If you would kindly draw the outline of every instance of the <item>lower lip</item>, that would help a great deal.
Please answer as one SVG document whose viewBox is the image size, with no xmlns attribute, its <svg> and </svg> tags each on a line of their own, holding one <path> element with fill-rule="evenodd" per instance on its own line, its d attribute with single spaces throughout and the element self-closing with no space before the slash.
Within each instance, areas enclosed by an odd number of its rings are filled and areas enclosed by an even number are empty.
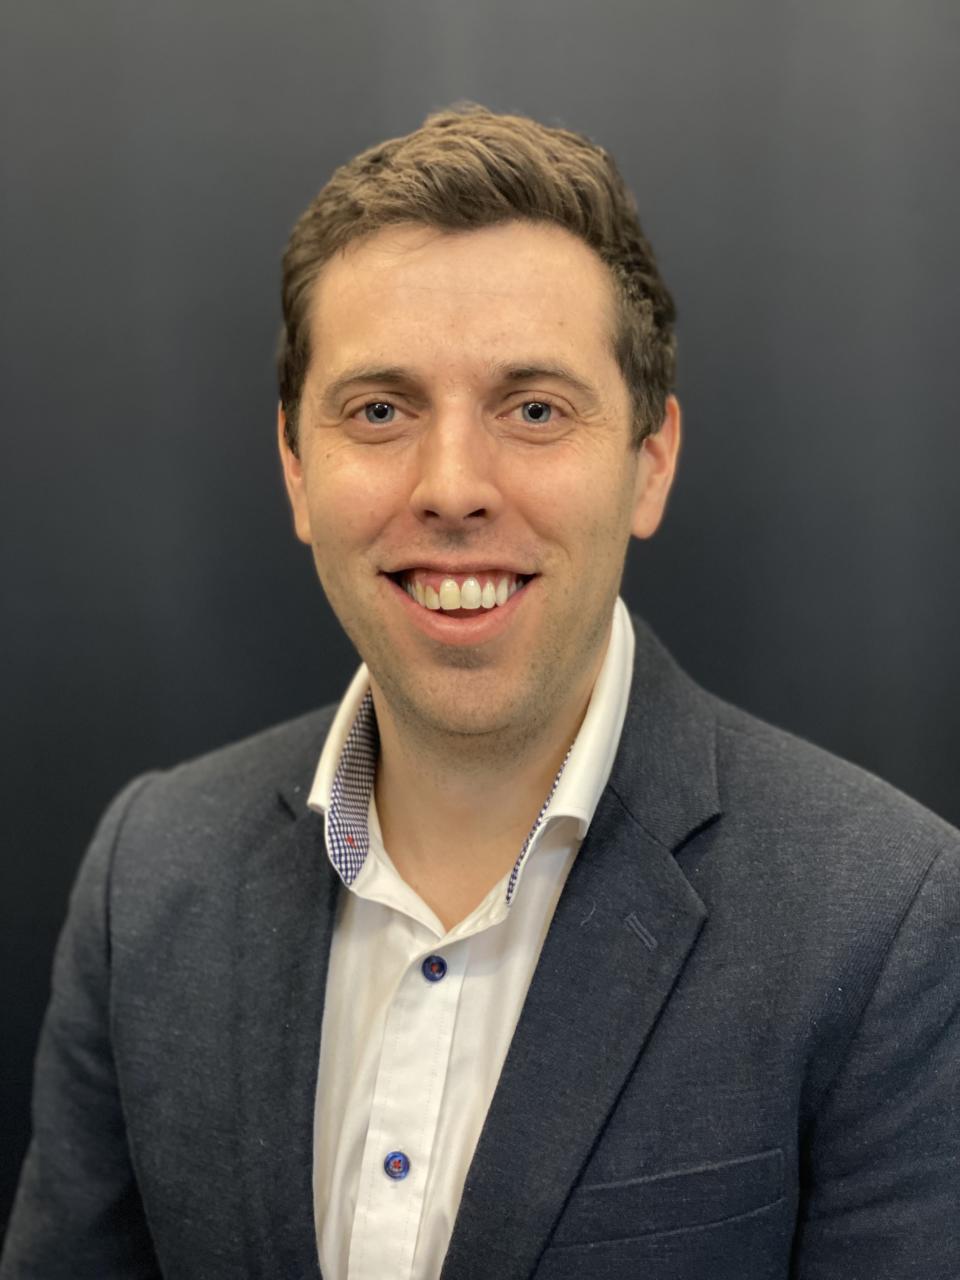
<svg viewBox="0 0 960 1280">
<path fill-rule="evenodd" d="M 538 581 L 536 577 L 532 578 L 503 604 L 488 610 L 482 608 L 455 616 L 440 610 L 430 610 L 420 605 L 401 587 L 388 576 L 380 575 L 398 602 L 407 612 L 412 623 L 424 634 L 430 638 L 450 646 L 467 646 L 481 644 L 500 636 L 523 608 L 529 593 Z"/>
</svg>

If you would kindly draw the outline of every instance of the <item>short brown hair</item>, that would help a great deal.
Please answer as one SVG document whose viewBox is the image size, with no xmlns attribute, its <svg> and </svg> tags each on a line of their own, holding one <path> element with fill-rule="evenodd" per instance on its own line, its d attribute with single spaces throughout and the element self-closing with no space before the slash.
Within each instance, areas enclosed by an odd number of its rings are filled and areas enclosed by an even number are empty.
<svg viewBox="0 0 960 1280">
<path fill-rule="evenodd" d="M 676 373 L 675 308 L 639 222 L 635 203 L 609 153 L 583 135 L 517 115 L 499 114 L 467 101 L 429 115 L 417 131 L 371 147 L 337 169 L 294 226 L 283 256 L 282 301 L 284 323 L 278 356 L 279 395 L 285 412 L 287 444 L 297 453 L 297 415 L 310 355 L 310 308 L 313 285 L 323 265 L 350 242 L 394 223 L 414 222 L 454 233 L 518 219 L 557 223 L 585 241 L 609 267 L 614 279 L 618 311 L 612 349 L 631 394 L 634 408 L 634 445 L 659 428 Z"/>
</svg>

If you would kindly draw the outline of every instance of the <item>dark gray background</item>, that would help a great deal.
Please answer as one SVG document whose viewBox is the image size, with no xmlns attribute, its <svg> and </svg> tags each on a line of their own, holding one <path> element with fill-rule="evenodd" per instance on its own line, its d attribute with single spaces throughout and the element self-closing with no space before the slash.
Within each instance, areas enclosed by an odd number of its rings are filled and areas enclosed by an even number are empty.
<svg viewBox="0 0 960 1280">
<path fill-rule="evenodd" d="M 275 456 L 273 363 L 280 251 L 292 222 L 335 165 L 374 141 L 413 129 L 428 111 L 464 96 L 588 132 L 618 157 L 680 308 L 681 386 L 687 433 L 680 478 L 662 535 L 632 554 L 625 591 L 700 682 L 757 713 L 857 761 L 960 823 L 960 550 L 957 417 L 960 9 L 954 0 L 591 0 L 350 0 L 349 4 L 238 0 L 8 0 L 0 20 L 0 160 L 2 164 L 3 718 L 0 964 L 2 968 L 0 1222 L 27 1139 L 30 1066 L 68 888 L 94 821 L 110 795 L 137 770 L 176 761 L 340 695 L 355 661 L 316 588 L 308 553 L 292 539 Z"/>
</svg>

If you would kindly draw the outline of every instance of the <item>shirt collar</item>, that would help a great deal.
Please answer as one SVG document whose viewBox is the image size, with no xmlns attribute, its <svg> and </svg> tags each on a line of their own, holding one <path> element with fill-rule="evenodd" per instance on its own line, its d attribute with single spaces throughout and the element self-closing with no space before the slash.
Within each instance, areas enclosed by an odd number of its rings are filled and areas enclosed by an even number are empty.
<svg viewBox="0 0 960 1280">
<path fill-rule="evenodd" d="M 559 770 L 517 858 L 507 884 L 506 901 L 511 902 L 527 858 L 541 831 L 560 818 L 574 819 L 579 840 L 585 834 L 612 769 L 626 713 L 636 637 L 623 600 L 616 599 L 609 643 L 582 725 Z M 351 886 L 362 868 L 370 849 L 368 817 L 379 749 L 379 738 L 367 666 L 361 664 L 340 704 L 323 747 L 308 800 L 309 807 L 324 815 L 327 853 L 345 886 Z"/>
</svg>

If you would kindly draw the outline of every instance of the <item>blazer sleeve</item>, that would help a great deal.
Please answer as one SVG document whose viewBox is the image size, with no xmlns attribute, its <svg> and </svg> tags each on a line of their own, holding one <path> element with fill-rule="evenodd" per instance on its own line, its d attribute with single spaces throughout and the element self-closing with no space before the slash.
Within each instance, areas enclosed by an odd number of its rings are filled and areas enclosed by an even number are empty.
<svg viewBox="0 0 960 1280">
<path fill-rule="evenodd" d="M 133 781 L 107 809 L 79 870 L 54 958 L 51 997 L 44 1020 L 35 1063 L 32 1141 L 23 1167 L 0 1265 L 0 1280 L 155 1280 L 160 1276 L 129 1153 L 110 1037 L 109 883 L 111 862 L 128 810 L 149 776 Z"/>
<path fill-rule="evenodd" d="M 960 843 L 941 852 L 930 868 L 895 934 L 844 1062 L 819 1109 L 804 1159 L 801 1208 L 791 1268 L 791 1280 L 955 1280 L 960 1276 Z"/>
</svg>

